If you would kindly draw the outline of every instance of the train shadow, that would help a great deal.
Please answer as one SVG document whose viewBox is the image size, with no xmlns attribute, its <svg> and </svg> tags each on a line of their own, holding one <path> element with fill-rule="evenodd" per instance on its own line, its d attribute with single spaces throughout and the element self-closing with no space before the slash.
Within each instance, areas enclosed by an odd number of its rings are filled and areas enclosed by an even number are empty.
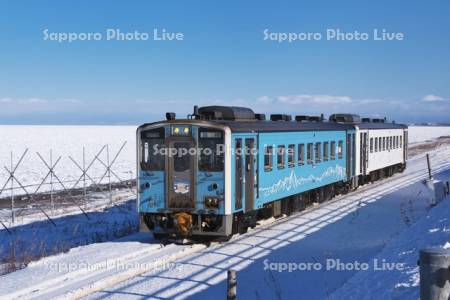
<svg viewBox="0 0 450 300">
<path fill-rule="evenodd" d="M 248 299 L 279 299 L 283 298 L 310 299 L 325 299 L 358 271 L 349 269 L 329 269 L 327 265 L 330 261 L 348 263 L 369 263 L 372 257 L 380 251 L 390 239 L 422 217 L 429 209 L 427 189 L 420 180 L 422 175 L 411 175 L 404 178 L 400 175 L 396 177 L 389 183 L 378 186 L 374 185 L 361 192 L 345 196 L 342 201 L 332 201 L 315 209 L 303 212 L 278 221 L 277 223 L 255 229 L 245 235 L 236 237 L 227 243 L 211 247 L 188 258 L 178 261 L 174 269 L 151 272 L 124 283 L 115 288 L 105 290 L 93 296 L 98 299 L 114 296 L 132 296 L 140 298 L 168 299 L 173 298 L 201 298 L 226 297 L 226 270 L 231 269 L 238 270 L 238 297 Z M 312 265 L 321 266 L 321 269 L 289 270 L 280 271 L 281 266 L 294 262 L 297 266 Z M 436 178 L 450 178 L 450 169 L 437 174 Z"/>
</svg>

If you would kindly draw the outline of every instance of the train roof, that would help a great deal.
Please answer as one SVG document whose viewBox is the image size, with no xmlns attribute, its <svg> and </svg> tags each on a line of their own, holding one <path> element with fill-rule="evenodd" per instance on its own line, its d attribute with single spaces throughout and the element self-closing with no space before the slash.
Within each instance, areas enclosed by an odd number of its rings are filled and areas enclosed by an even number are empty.
<svg viewBox="0 0 450 300">
<path fill-rule="evenodd" d="M 361 129 L 368 129 L 372 130 L 383 129 L 407 129 L 408 127 L 407 125 L 394 123 L 357 123 L 359 124 L 354 124 L 356 125 Z"/>
<path fill-rule="evenodd" d="M 211 121 L 219 124 L 227 126 L 234 132 L 240 133 L 241 132 L 280 132 L 303 131 L 336 131 L 353 130 L 355 127 L 349 124 L 345 124 L 326 122 L 308 122 L 286 121 L 248 121 L 250 122 L 242 121 Z"/>
<path fill-rule="evenodd" d="M 287 121 L 261 121 L 257 120 L 249 121 L 236 121 L 214 120 L 177 119 L 176 120 L 153 122 L 155 123 L 147 123 L 138 127 L 141 128 L 150 125 L 160 125 L 185 123 L 198 124 L 220 125 L 229 127 L 231 131 L 236 133 L 255 132 L 259 133 L 268 132 L 282 132 L 305 131 L 339 131 L 354 130 L 356 125 L 361 129 L 376 130 L 399 129 L 408 129 L 407 125 L 392 123 L 358 123 L 354 124 L 346 123 L 324 122 L 309 122 Z"/>
<path fill-rule="evenodd" d="M 329 122 L 308 122 L 286 121 L 261 121 L 257 120 L 247 121 L 237 121 L 215 120 L 178 119 L 173 120 L 156 122 L 143 124 L 137 128 L 140 128 L 151 125 L 160 125 L 185 123 L 189 123 L 201 125 L 203 124 L 228 126 L 232 132 L 240 133 L 251 132 L 282 132 L 305 131 L 338 131 L 353 130 L 354 126 L 351 124 L 345 124 Z"/>
</svg>

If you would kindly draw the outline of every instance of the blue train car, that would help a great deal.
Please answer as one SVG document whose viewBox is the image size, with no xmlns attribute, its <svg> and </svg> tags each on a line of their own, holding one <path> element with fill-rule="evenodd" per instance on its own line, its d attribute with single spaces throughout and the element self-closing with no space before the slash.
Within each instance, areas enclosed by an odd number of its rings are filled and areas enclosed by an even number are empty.
<svg viewBox="0 0 450 300">
<path fill-rule="evenodd" d="M 302 118 L 292 121 L 284 115 L 273 115 L 269 121 L 247 108 L 212 106 L 197 109 L 186 119 L 175 119 L 174 114 L 168 113 L 167 120 L 140 126 L 137 131 L 138 175 L 138 206 L 142 228 L 151 230 L 156 237 L 171 236 L 189 236 L 228 237 L 237 232 L 245 232 L 249 226 L 254 226 L 259 218 L 287 214 L 303 208 L 312 202 L 319 202 L 329 199 L 337 193 L 354 188 L 356 146 L 355 127 L 350 124 L 306 120 Z"/>
</svg>

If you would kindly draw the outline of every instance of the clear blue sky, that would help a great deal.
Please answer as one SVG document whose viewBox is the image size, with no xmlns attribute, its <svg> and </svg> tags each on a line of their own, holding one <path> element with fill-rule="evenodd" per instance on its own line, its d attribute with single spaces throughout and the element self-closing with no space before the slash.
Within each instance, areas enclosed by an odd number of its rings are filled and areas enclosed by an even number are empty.
<svg viewBox="0 0 450 300">
<path fill-rule="evenodd" d="M 165 111 L 174 111 L 184 116 L 191 111 L 194 104 L 228 104 L 249 106 L 260 112 L 281 112 L 300 114 L 351 112 L 409 122 L 431 121 L 450 122 L 450 1 L 237 1 L 10 1 L 0 0 L 0 123 L 29 124 L 135 124 L 162 118 Z M 117 28 L 124 32 L 130 31 L 151 32 L 155 28 L 184 33 L 184 40 L 176 42 L 138 41 L 80 41 L 62 43 L 44 40 L 43 29 L 52 32 L 103 32 L 108 28 Z M 273 32 L 324 32 L 329 28 L 339 28 L 343 31 L 371 32 L 376 28 L 405 34 L 403 41 L 309 41 L 286 42 L 264 41 L 263 29 Z"/>
</svg>

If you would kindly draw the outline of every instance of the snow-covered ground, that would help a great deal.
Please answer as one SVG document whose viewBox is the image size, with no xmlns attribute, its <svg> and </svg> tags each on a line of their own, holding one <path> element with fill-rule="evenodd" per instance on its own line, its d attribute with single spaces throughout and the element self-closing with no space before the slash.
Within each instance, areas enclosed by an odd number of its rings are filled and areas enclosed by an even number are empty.
<svg viewBox="0 0 450 300">
<path fill-rule="evenodd" d="M 55 173 L 63 181 L 73 181 L 78 179 L 81 174 L 80 169 L 70 160 L 69 155 L 81 166 L 83 165 L 83 146 L 85 149 L 86 167 L 100 151 L 104 145 L 108 145 L 111 161 L 125 141 L 125 147 L 118 157 L 112 168 L 122 180 L 127 180 L 135 176 L 136 162 L 135 155 L 136 148 L 135 139 L 136 126 L 40 126 L 0 125 L 0 189 L 4 185 L 9 175 L 3 166 L 10 168 L 12 151 L 14 165 L 18 162 L 23 152 L 29 149 L 23 161 L 17 169 L 16 176 L 23 186 L 39 184 L 49 170 L 37 155 L 38 151 L 46 161 L 50 162 L 50 150 L 55 163 L 59 156 L 63 156 L 55 169 Z M 94 161 L 88 172 L 89 176 L 97 180 L 104 174 L 105 168 L 99 161 Z M 100 153 L 99 157 L 103 162 L 107 163 L 107 153 L 106 148 Z M 27 189 L 30 193 L 36 190 L 37 186 Z M 39 191 L 48 190 L 50 186 L 43 186 Z M 70 187 L 76 182 L 71 182 L 66 185 Z M 15 193 L 22 192 L 18 189 Z M 113 176 L 114 181 L 118 180 Z"/>
<path fill-rule="evenodd" d="M 408 135 L 409 139 L 409 143 L 412 144 L 434 139 L 443 136 L 450 136 L 450 126 L 410 126 L 408 131 L 409 131 Z"/>
<path fill-rule="evenodd" d="M 413 225 L 387 244 L 381 252 L 375 256 L 374 260 L 381 261 L 395 262 L 402 265 L 401 268 L 380 272 L 373 269 L 359 272 L 334 293 L 331 295 L 330 299 L 356 299 L 360 300 L 365 299 L 419 299 L 419 291 L 420 279 L 419 268 L 417 265 L 419 250 L 427 247 L 434 246 L 446 248 L 450 248 L 450 196 L 437 207 L 431 210 L 429 214 Z"/>
<path fill-rule="evenodd" d="M 155 298 L 224 298 L 226 288 L 225 280 L 227 268 L 238 269 L 238 297 L 245 299 L 322 299 L 352 295 L 344 286 L 347 281 L 351 289 L 359 288 L 359 282 L 351 283 L 367 271 L 327 269 L 327 262 L 366 263 L 372 266 L 375 258 L 384 259 L 388 262 L 405 262 L 413 269 L 412 260 L 417 257 L 417 248 L 407 247 L 406 241 L 392 247 L 392 251 L 385 253 L 397 236 L 409 235 L 418 247 L 429 243 L 442 244 L 448 241 L 447 230 L 449 223 L 443 216 L 450 215 L 450 206 L 448 201 L 441 202 L 436 208 L 429 210 L 429 194 L 422 181 L 427 175 L 425 158 L 421 154 L 410 160 L 406 171 L 391 178 L 362 187 L 356 191 L 298 214 L 258 227 L 244 235 L 234 237 L 230 242 L 206 248 L 202 245 L 188 246 L 169 245 L 163 248 L 141 234 L 131 236 L 126 239 L 80 247 L 60 255 L 42 259 L 21 270 L 2 277 L 0 281 L 0 298 L 11 298 L 15 297 L 32 298 L 78 297 L 96 292 L 88 298 L 99 299 L 105 298 L 130 299 Z M 389 281 L 391 293 L 385 292 L 384 296 L 406 299 L 415 294 L 414 274 L 408 271 L 400 276 L 386 275 L 391 278 L 396 278 L 396 282 Z M 450 179 L 450 147 L 446 146 L 430 152 L 436 178 Z M 418 242 L 422 235 L 407 234 L 411 230 L 416 233 L 440 234 L 442 238 Z M 400 261 L 396 255 L 404 252 L 411 257 Z M 431 220 L 442 220 L 433 224 L 422 221 L 425 215 Z M 376 289 L 367 298 L 379 298 Z M 354 294 L 363 295 L 366 286 Z M 419 230 L 414 226 L 431 226 Z M 308 267 L 314 269 L 309 271 L 298 269 Z M 291 266 L 291 272 L 284 269 Z M 413 283 L 408 286 L 410 278 Z"/>
<path fill-rule="evenodd" d="M 128 235 L 137 231 L 138 227 L 138 216 L 134 198 L 131 200 L 118 202 L 113 206 L 94 209 L 86 210 L 86 214 L 81 214 L 79 210 L 65 213 L 53 218 L 51 222 L 42 216 L 29 216 L 25 218 L 26 222 L 21 220 L 12 226 L 12 224 L 7 224 L 8 230 L 1 228 L 0 233 L 0 274 L 22 268 L 31 261 L 44 257 L 67 251 L 72 248 L 82 245 L 104 242 Z"/>
</svg>

